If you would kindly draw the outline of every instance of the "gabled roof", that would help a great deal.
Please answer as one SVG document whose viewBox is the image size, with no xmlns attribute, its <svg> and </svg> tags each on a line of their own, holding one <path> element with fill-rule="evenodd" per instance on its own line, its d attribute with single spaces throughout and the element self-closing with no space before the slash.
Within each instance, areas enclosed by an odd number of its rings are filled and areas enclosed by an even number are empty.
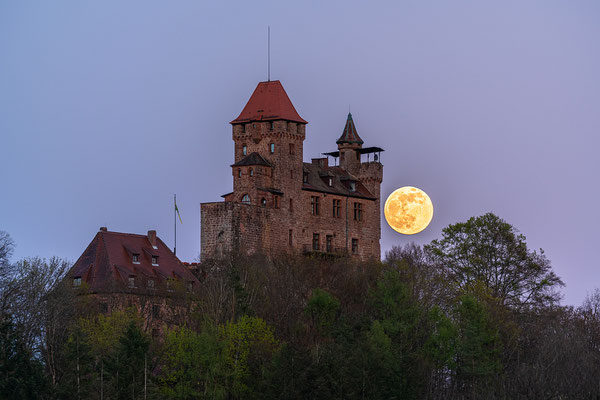
<svg viewBox="0 0 600 400">
<path fill-rule="evenodd" d="M 147 279 L 154 279 L 155 291 L 166 290 L 166 280 L 172 278 L 194 283 L 193 287 L 197 288 L 199 283 L 195 276 L 186 268 L 164 243 L 156 236 L 155 249 L 148 236 L 144 235 L 113 232 L 100 230 L 86 249 L 67 274 L 68 279 L 80 277 L 91 292 L 105 292 L 129 290 L 147 290 Z M 136 288 L 132 289 L 128 287 L 130 275 L 136 278 Z M 152 256 L 158 257 L 158 265 L 152 265 Z M 138 263 L 133 262 L 133 254 L 138 255 Z"/>
<path fill-rule="evenodd" d="M 281 81 L 274 81 L 260 82 L 240 114 L 236 119 L 230 122 L 232 124 L 244 123 L 254 121 L 285 120 L 307 124 L 307 122 L 300 117 L 280 82 Z"/>
<path fill-rule="evenodd" d="M 344 143 L 357 143 L 362 145 L 364 143 L 358 134 L 352 118 L 352 113 L 348 113 L 347 121 L 342 134 L 340 138 L 336 142 L 337 144 Z"/>
<path fill-rule="evenodd" d="M 244 166 L 257 165 L 272 167 L 272 165 L 262 157 L 259 153 L 255 152 L 253 152 L 231 166 L 232 167 Z"/>
<path fill-rule="evenodd" d="M 303 173 L 308 174 L 307 182 L 303 182 L 302 190 L 318 192 L 371 200 L 376 200 L 376 197 L 355 177 L 342 168 L 337 166 L 321 166 L 310 163 L 303 163 Z M 330 177 L 332 178 L 332 186 L 327 185 Z M 352 190 L 351 182 L 354 182 L 354 190 Z"/>
</svg>

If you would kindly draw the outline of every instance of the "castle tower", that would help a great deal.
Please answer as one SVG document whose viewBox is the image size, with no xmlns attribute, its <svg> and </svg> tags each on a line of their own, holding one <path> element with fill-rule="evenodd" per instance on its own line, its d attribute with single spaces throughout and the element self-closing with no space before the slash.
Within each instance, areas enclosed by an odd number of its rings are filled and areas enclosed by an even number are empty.
<svg viewBox="0 0 600 400">
<path fill-rule="evenodd" d="M 352 174 L 356 174 L 360 167 L 360 153 L 357 151 L 362 148 L 363 141 L 358 134 L 352 118 L 352 114 L 349 112 L 343 132 L 339 139 L 335 142 L 337 143 L 340 157 L 340 166 Z"/>
<path fill-rule="evenodd" d="M 287 207 L 290 203 L 287 198 L 278 198 L 275 192 L 287 193 L 287 197 L 301 188 L 301 177 L 298 171 L 302 171 L 303 145 L 306 121 L 300 117 L 280 82 L 276 80 L 259 83 L 240 115 L 232 121 L 232 135 L 234 142 L 234 162 L 232 172 L 234 179 L 234 192 L 241 196 L 245 195 L 245 188 L 267 189 L 272 201 L 266 200 L 269 204 L 277 202 L 277 206 Z M 260 193 L 255 193 L 250 199 L 250 204 L 260 205 L 264 196 Z M 242 201 L 234 198 L 230 201 Z"/>
</svg>

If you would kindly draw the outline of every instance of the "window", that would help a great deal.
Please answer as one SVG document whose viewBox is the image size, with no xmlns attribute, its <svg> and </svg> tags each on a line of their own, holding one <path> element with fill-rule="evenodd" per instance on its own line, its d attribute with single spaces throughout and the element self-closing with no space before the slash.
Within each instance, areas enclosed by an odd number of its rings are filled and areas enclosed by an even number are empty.
<svg viewBox="0 0 600 400">
<path fill-rule="evenodd" d="M 292 246 L 293 242 L 293 230 L 290 229 L 289 231 L 288 238 L 288 242 L 289 246 Z"/>
<path fill-rule="evenodd" d="M 261 205 L 262 207 L 266 207 L 267 202 L 265 198 L 262 198 L 261 201 Z"/>
<path fill-rule="evenodd" d="M 150 289 L 154 289 L 155 287 L 155 283 L 154 279 L 148 279 L 147 283 L 147 287 Z"/>
<path fill-rule="evenodd" d="M 166 282 L 166 286 L 168 291 L 173 291 L 173 280 L 172 278 L 168 278 Z"/>
<path fill-rule="evenodd" d="M 251 127 L 256 128 L 256 125 L 254 124 L 251 125 L 253 126 Z"/>
<path fill-rule="evenodd" d="M 272 130 L 274 129 L 274 123 L 272 120 L 269 125 L 269 129 Z"/>
<path fill-rule="evenodd" d="M 333 179 L 334 178 L 330 177 L 328 179 L 328 185 L 329 187 L 333 186 Z"/>
<path fill-rule="evenodd" d="M 332 242 L 333 238 L 333 236 L 331 235 L 326 235 L 326 252 L 330 253 L 333 252 Z"/>
<path fill-rule="evenodd" d="M 361 221 L 362 221 L 362 204 L 360 203 L 355 202 L 354 205 L 354 220 Z"/>
<path fill-rule="evenodd" d="M 293 199 L 290 198 L 289 201 L 289 208 L 290 212 L 293 212 Z"/>
<path fill-rule="evenodd" d="M 356 191 L 356 182 L 352 181 L 350 181 L 350 191 L 352 192 Z"/>
<path fill-rule="evenodd" d="M 308 174 L 309 173 L 305 172 L 303 174 L 303 181 L 304 183 L 308 183 Z"/>
<path fill-rule="evenodd" d="M 333 199 L 333 215 L 331 215 L 335 218 L 339 218 L 340 216 L 341 204 L 341 200 L 337 199 Z"/>
<path fill-rule="evenodd" d="M 132 257 L 132 262 L 138 264 L 139 264 L 139 254 L 133 254 Z"/>
<path fill-rule="evenodd" d="M 319 249 L 319 234 L 317 233 L 313 233 L 313 237 L 312 246 L 313 251 L 318 251 Z"/>
<path fill-rule="evenodd" d="M 314 215 L 319 215 L 319 197 L 317 196 L 311 196 L 311 214 Z"/>
<path fill-rule="evenodd" d="M 238 177 L 241 177 L 242 176 L 242 172 L 241 169 L 238 169 Z"/>
<path fill-rule="evenodd" d="M 188 292 L 192 292 L 193 290 L 193 281 L 188 281 L 187 284 L 187 290 Z"/>
<path fill-rule="evenodd" d="M 151 258 L 152 264 L 154 266 L 158 266 L 158 256 L 153 255 Z"/>
<path fill-rule="evenodd" d="M 247 154 L 247 147 L 248 146 L 244 145 L 242 147 L 242 153 L 245 157 Z"/>
<path fill-rule="evenodd" d="M 75 277 L 74 279 L 73 277 L 73 281 L 72 283 L 73 287 L 77 287 L 76 288 L 81 286 L 81 277 Z"/>
<path fill-rule="evenodd" d="M 154 318 L 159 318 L 160 316 L 160 305 L 156 304 L 153 304 L 152 307 L 152 314 Z"/>
<path fill-rule="evenodd" d="M 243 134 L 246 130 L 246 128 L 245 124 L 242 124 L 241 127 L 241 131 Z"/>
<path fill-rule="evenodd" d="M 357 254 L 358 252 L 358 239 L 354 238 L 352 240 L 352 254 Z"/>
<path fill-rule="evenodd" d="M 269 146 L 269 150 L 272 155 L 275 151 L 275 145 L 274 143 L 270 143 Z"/>
<path fill-rule="evenodd" d="M 242 200 L 241 200 L 243 204 L 248 204 L 248 206 L 251 202 L 250 198 L 248 194 L 245 194 L 242 198 Z"/>
<path fill-rule="evenodd" d="M 289 153 L 290 155 L 294 155 L 295 153 L 295 145 L 292 143 L 290 143 L 289 146 Z"/>
<path fill-rule="evenodd" d="M 279 208 L 279 197 L 275 195 L 273 199 L 274 201 L 274 208 Z"/>
<path fill-rule="evenodd" d="M 128 287 L 133 288 L 135 288 L 135 276 L 131 275 L 130 275 L 128 279 Z"/>
</svg>

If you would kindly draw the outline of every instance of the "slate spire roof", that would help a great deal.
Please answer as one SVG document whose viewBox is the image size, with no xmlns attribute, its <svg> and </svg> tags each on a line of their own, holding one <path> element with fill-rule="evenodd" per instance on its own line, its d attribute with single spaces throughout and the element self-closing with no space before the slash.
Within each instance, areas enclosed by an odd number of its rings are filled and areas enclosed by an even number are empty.
<svg viewBox="0 0 600 400">
<path fill-rule="evenodd" d="M 358 134 L 352 118 L 352 114 L 349 112 L 347 119 L 343 132 L 340 138 L 336 142 L 336 144 L 347 143 L 357 143 L 362 145 L 364 143 Z"/>
<path fill-rule="evenodd" d="M 308 122 L 300 117 L 293 105 L 279 80 L 274 81 L 260 82 L 254 91 L 243 110 L 237 118 L 230 122 L 232 124 L 244 123 L 254 121 L 284 120 L 306 124 Z"/>
</svg>

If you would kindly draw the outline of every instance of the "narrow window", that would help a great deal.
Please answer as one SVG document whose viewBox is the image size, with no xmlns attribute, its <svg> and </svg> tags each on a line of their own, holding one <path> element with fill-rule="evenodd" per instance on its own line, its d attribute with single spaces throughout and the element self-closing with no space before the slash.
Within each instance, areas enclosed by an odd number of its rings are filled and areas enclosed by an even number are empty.
<svg viewBox="0 0 600 400">
<path fill-rule="evenodd" d="M 357 254 L 358 252 L 358 239 L 354 238 L 352 240 L 352 252 L 353 254 Z"/>
<path fill-rule="evenodd" d="M 311 196 L 311 214 L 314 215 L 319 215 L 319 197 L 317 196 Z"/>
<path fill-rule="evenodd" d="M 289 201 L 289 208 L 290 212 L 293 212 L 293 199 L 290 198 Z"/>
<path fill-rule="evenodd" d="M 73 287 L 77 288 L 81 286 L 81 277 L 77 277 L 73 278 L 73 284 L 72 282 Z"/>
<path fill-rule="evenodd" d="M 154 266 L 158 266 L 158 256 L 153 256 L 151 257 L 152 265 Z"/>
<path fill-rule="evenodd" d="M 279 205 L 278 196 L 274 196 L 274 208 L 277 208 L 275 209 L 279 208 Z"/>
<path fill-rule="evenodd" d="M 362 221 L 362 204 L 360 203 L 355 202 L 354 205 L 354 220 L 358 221 Z"/>
<path fill-rule="evenodd" d="M 318 251 L 319 249 L 319 234 L 317 233 L 313 233 L 313 238 L 312 247 L 313 251 Z"/>
<path fill-rule="evenodd" d="M 135 288 L 135 276 L 131 275 L 130 275 L 128 279 L 128 286 L 131 288 Z"/>
<path fill-rule="evenodd" d="M 353 181 L 351 181 L 350 184 L 350 191 L 352 192 L 356 191 L 356 183 Z"/>
<path fill-rule="evenodd" d="M 289 153 L 290 155 L 294 155 L 295 153 L 295 148 L 293 147 L 295 147 L 293 143 L 290 143 L 289 146 Z"/>
<path fill-rule="evenodd" d="M 246 128 L 245 124 L 241 124 L 241 132 L 244 133 L 245 133 L 246 129 Z"/>
<path fill-rule="evenodd" d="M 289 231 L 288 238 L 288 242 L 289 246 L 292 246 L 293 242 L 293 230 L 290 229 Z"/>
<path fill-rule="evenodd" d="M 274 129 L 274 123 L 272 120 L 269 125 L 269 129 L 272 130 Z"/>
<path fill-rule="evenodd" d="M 238 169 L 238 177 L 241 177 L 242 176 L 242 172 L 241 169 Z"/>
<path fill-rule="evenodd" d="M 265 198 L 262 198 L 261 201 L 261 205 L 262 207 L 266 207 L 267 202 Z"/>
<path fill-rule="evenodd" d="M 338 218 L 340 217 L 341 201 L 342 200 L 337 199 L 333 199 L 333 216 L 334 218 Z"/>
<path fill-rule="evenodd" d="M 293 170 L 290 170 L 290 179 L 293 179 Z"/>
<path fill-rule="evenodd" d="M 188 281 L 187 284 L 187 290 L 188 292 L 192 292 L 193 290 L 193 281 Z"/>
<path fill-rule="evenodd" d="M 328 179 L 328 185 L 329 187 L 333 186 L 333 179 L 334 178 L 330 177 Z"/>
<path fill-rule="evenodd" d="M 329 253 L 333 252 L 332 242 L 333 238 L 333 236 L 331 235 L 326 235 L 326 252 L 330 252 Z"/>
<path fill-rule="evenodd" d="M 242 203 L 245 204 L 249 204 L 251 203 L 250 198 L 248 194 L 245 194 L 242 198 Z"/>
<path fill-rule="evenodd" d="M 242 153 L 245 157 L 247 154 L 247 147 L 248 146 L 244 145 L 242 147 Z"/>
<path fill-rule="evenodd" d="M 269 150 L 272 155 L 275 151 L 275 145 L 274 143 L 270 143 L 269 146 Z"/>
<path fill-rule="evenodd" d="M 148 279 L 147 283 L 147 287 L 150 289 L 154 289 L 155 287 L 155 283 L 154 279 Z"/>
<path fill-rule="evenodd" d="M 254 172 L 252 168 L 249 169 L 249 174 L 251 177 L 254 176 Z"/>
<path fill-rule="evenodd" d="M 309 173 L 305 172 L 303 174 L 303 181 L 304 183 L 308 183 L 308 174 Z"/>
<path fill-rule="evenodd" d="M 251 125 L 253 126 L 251 127 L 256 128 L 256 125 L 254 124 Z"/>
</svg>

